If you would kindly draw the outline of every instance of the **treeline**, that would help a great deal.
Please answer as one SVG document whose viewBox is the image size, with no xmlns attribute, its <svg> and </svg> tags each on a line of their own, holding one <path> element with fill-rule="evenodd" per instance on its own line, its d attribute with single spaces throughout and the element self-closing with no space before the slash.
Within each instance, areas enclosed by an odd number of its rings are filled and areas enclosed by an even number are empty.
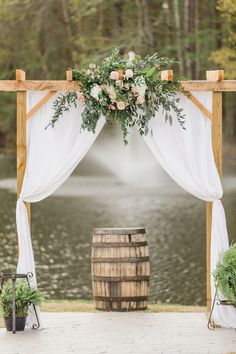
<svg viewBox="0 0 236 354">
<path fill-rule="evenodd" d="M 107 55 L 114 46 L 119 46 L 123 52 L 132 50 L 139 54 L 143 55 L 157 51 L 162 55 L 176 58 L 179 62 L 174 69 L 176 75 L 184 76 L 193 79 L 204 79 L 206 70 L 210 69 L 221 68 L 225 69 L 226 77 L 232 79 L 236 79 L 236 55 L 235 51 L 236 35 L 236 0 L 230 0 L 57 0 L 0 0 L 0 79 L 14 79 L 16 68 L 21 68 L 26 71 L 27 79 L 64 79 L 66 68 L 76 66 L 83 66 L 91 62 L 96 62 Z M 14 95 L 0 93 L 0 147 L 12 147 L 15 143 L 15 114 Z M 224 126 L 226 139 L 231 140 L 236 136 L 235 96 L 228 94 L 225 106 Z"/>
</svg>

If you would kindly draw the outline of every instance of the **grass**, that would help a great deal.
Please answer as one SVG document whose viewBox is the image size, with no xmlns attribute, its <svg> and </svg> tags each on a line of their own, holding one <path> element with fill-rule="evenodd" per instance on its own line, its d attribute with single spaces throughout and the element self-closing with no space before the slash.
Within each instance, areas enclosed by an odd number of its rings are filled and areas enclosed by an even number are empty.
<svg viewBox="0 0 236 354">
<path fill-rule="evenodd" d="M 94 312 L 100 312 L 95 309 L 93 301 L 87 300 L 46 300 L 41 307 L 41 312 L 85 312 L 89 313 Z M 197 313 L 202 312 L 206 312 L 206 307 L 202 306 L 187 306 L 171 304 L 148 304 L 148 308 L 145 312 L 151 312 L 155 313 L 166 312 L 178 312 L 182 313 L 193 312 Z M 2 318 L 0 318 L 0 327 L 4 327 L 4 323 Z"/>
<path fill-rule="evenodd" d="M 46 312 L 100 312 L 95 309 L 94 304 L 92 300 L 52 300 L 44 302 L 41 311 Z M 186 306 L 171 304 L 149 304 L 148 309 L 144 312 L 202 312 L 206 311 L 206 307 L 196 306 Z"/>
</svg>

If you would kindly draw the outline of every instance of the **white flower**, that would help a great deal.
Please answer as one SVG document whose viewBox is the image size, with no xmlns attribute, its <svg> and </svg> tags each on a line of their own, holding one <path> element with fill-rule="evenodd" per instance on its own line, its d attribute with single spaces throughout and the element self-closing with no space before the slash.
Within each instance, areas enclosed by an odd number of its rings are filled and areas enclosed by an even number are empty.
<svg viewBox="0 0 236 354">
<path fill-rule="evenodd" d="M 135 82 L 136 86 L 135 84 L 135 89 L 138 94 L 138 95 L 143 96 L 144 96 L 147 89 L 147 86 L 145 80 L 142 76 L 140 76 L 136 78 Z"/>
<path fill-rule="evenodd" d="M 79 91 L 78 94 L 79 101 L 83 104 L 85 103 L 85 97 L 83 93 Z"/>
<path fill-rule="evenodd" d="M 128 54 L 128 63 L 130 63 L 134 60 L 136 55 L 133 51 L 129 51 Z"/>
<path fill-rule="evenodd" d="M 118 110 L 124 110 L 126 106 L 124 101 L 119 101 L 116 103 L 117 105 Z"/>
<path fill-rule="evenodd" d="M 107 86 L 106 89 L 107 94 L 108 92 L 109 98 L 112 100 L 110 101 L 115 101 L 116 97 L 116 92 L 113 86 Z"/>
<path fill-rule="evenodd" d="M 134 74 L 132 70 L 131 69 L 127 69 L 125 72 L 125 76 L 127 79 L 132 78 Z"/>
<path fill-rule="evenodd" d="M 140 94 L 137 98 L 136 102 L 138 103 L 136 104 L 143 104 L 145 101 L 145 97 L 141 95 Z"/>
<path fill-rule="evenodd" d="M 90 63 L 89 66 L 90 69 L 95 69 L 96 68 L 96 64 L 92 63 Z"/>
<path fill-rule="evenodd" d="M 132 89 L 131 89 L 133 94 L 135 97 L 139 95 L 138 88 L 137 86 L 133 85 L 132 84 Z"/>
<path fill-rule="evenodd" d="M 97 100 L 99 99 L 99 95 L 101 92 L 102 91 L 99 85 L 95 84 L 92 88 L 90 92 L 90 95 Z"/>
<path fill-rule="evenodd" d="M 123 81 L 121 80 L 117 80 L 116 82 L 116 86 L 122 88 L 123 86 Z"/>
<path fill-rule="evenodd" d="M 118 71 L 112 71 L 110 74 L 110 79 L 115 80 L 119 80 L 119 75 Z"/>
</svg>

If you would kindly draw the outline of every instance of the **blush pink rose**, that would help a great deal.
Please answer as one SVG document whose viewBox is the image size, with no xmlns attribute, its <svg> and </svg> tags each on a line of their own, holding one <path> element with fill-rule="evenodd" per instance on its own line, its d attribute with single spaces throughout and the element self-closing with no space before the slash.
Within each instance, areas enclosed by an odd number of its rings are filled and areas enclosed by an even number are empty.
<svg viewBox="0 0 236 354">
<path fill-rule="evenodd" d="M 145 101 L 145 97 L 140 95 L 141 96 L 138 96 L 136 101 L 138 105 L 139 104 L 143 104 Z"/>
<path fill-rule="evenodd" d="M 109 96 L 110 100 L 113 101 L 116 99 L 116 92 L 114 91 L 110 93 Z"/>
<path fill-rule="evenodd" d="M 81 92 L 79 92 L 78 95 L 79 101 L 84 104 L 85 102 L 85 97 L 83 93 Z"/>
<path fill-rule="evenodd" d="M 117 105 L 117 109 L 120 110 L 124 110 L 126 106 L 124 101 L 119 101 L 115 104 Z"/>
<path fill-rule="evenodd" d="M 127 69 L 125 72 L 125 76 L 127 79 L 132 78 L 134 74 L 132 70 L 131 69 Z"/>
<path fill-rule="evenodd" d="M 112 71 L 110 74 L 110 79 L 115 80 L 119 80 L 119 75 L 118 71 Z"/>
</svg>

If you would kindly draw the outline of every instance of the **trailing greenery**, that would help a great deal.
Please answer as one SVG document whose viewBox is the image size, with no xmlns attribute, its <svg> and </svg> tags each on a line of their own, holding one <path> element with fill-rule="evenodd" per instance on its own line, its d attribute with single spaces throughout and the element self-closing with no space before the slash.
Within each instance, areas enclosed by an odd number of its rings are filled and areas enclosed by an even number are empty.
<svg viewBox="0 0 236 354">
<path fill-rule="evenodd" d="M 180 82 L 177 80 L 169 81 L 161 80 L 160 75 L 161 67 L 172 64 L 176 61 L 165 57 L 160 57 L 157 53 L 147 56 L 143 59 L 130 51 L 128 55 L 122 56 L 118 49 L 114 49 L 111 55 L 103 60 L 100 66 L 91 63 L 88 70 L 75 68 L 73 71 L 73 80 L 77 81 L 78 85 L 78 91 L 61 94 L 54 103 L 55 112 L 48 126 L 54 127 L 55 123 L 60 119 L 64 112 L 77 105 L 78 100 L 84 105 L 84 109 L 82 113 L 82 129 L 90 131 L 94 133 L 99 119 L 103 115 L 108 123 L 119 122 L 123 136 L 124 143 L 127 144 L 127 138 L 130 128 L 137 125 L 140 135 L 148 134 L 148 124 L 151 118 L 155 117 L 155 112 L 161 109 L 164 114 L 165 120 L 171 124 L 173 120 L 171 112 L 175 112 L 179 123 L 184 129 L 184 115 L 182 110 L 178 105 L 179 100 L 178 91 L 183 92 Z"/>
<path fill-rule="evenodd" d="M 225 299 L 231 303 L 236 304 L 236 243 L 230 247 L 227 251 L 225 251 L 217 265 L 216 272 L 215 270 L 214 274 L 216 285 L 220 291 L 223 295 Z"/>
<path fill-rule="evenodd" d="M 43 294 L 38 288 L 34 287 L 29 287 L 27 280 L 21 279 L 16 281 L 15 291 L 16 305 L 16 317 L 22 317 L 27 315 L 29 305 L 31 304 L 36 305 L 40 305 L 43 299 Z M 13 281 L 9 280 L 4 283 L 0 296 L 0 306 L 2 310 L 4 317 L 12 316 L 12 303 L 13 299 L 12 294 L 12 282 Z"/>
</svg>

